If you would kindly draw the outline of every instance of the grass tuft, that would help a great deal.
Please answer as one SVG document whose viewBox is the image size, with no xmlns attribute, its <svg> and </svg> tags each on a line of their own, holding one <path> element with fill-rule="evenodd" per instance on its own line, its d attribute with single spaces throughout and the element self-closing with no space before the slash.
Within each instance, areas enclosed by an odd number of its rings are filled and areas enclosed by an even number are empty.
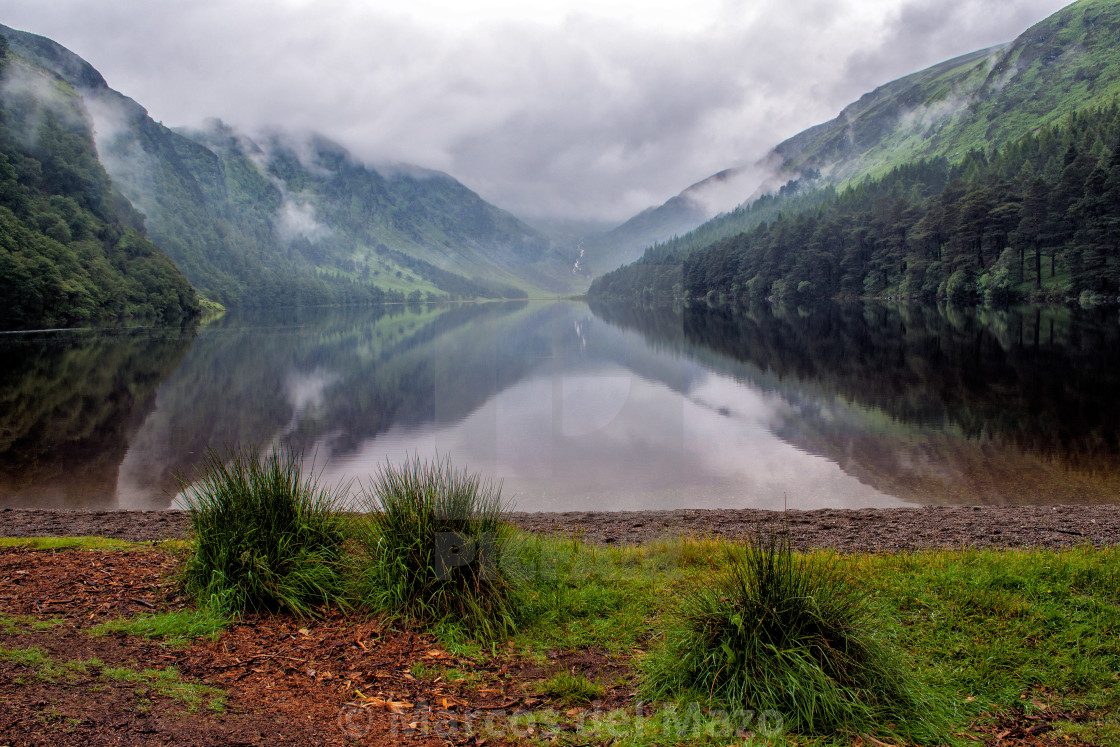
<svg viewBox="0 0 1120 747">
<path fill-rule="evenodd" d="M 511 633 L 516 627 L 515 607 L 511 595 L 513 583 L 500 561 L 514 530 L 505 518 L 506 508 L 500 496 L 500 488 L 465 470 L 454 470 L 447 459 L 430 463 L 413 458 L 400 465 L 386 464 L 377 474 L 372 485 L 362 492 L 363 507 L 369 513 L 368 520 L 356 524 L 356 536 L 366 551 L 360 596 L 375 609 L 430 623 L 458 620 L 479 636 L 494 639 Z"/>
<path fill-rule="evenodd" d="M 552 677 L 540 683 L 538 689 L 540 693 L 557 699 L 568 705 L 589 704 L 605 696 L 606 689 L 601 682 L 594 682 L 583 676 L 562 670 Z"/>
<path fill-rule="evenodd" d="M 864 595 L 840 573 L 831 555 L 800 556 L 792 551 L 787 535 L 776 534 L 757 538 L 729 552 L 729 567 L 709 585 L 698 585 L 685 592 L 667 627 L 664 643 L 646 661 L 646 694 L 657 699 L 667 697 L 725 703 L 734 707 L 781 713 L 787 731 L 820 735 L 843 731 L 894 733 L 886 725 L 894 725 L 903 735 L 919 740 L 936 732 L 929 719 L 934 710 L 913 676 L 900 666 L 897 656 L 873 634 Z"/>
<path fill-rule="evenodd" d="M 286 610 L 301 616 L 310 616 L 318 605 L 343 602 L 345 522 L 336 509 L 344 489 L 321 488 L 314 475 L 303 477 L 301 456 L 288 448 L 275 448 L 262 458 L 256 449 L 232 450 L 223 458 L 209 448 L 198 481 L 182 484 L 196 539 L 194 554 L 189 558 L 184 573 L 186 587 L 206 604 L 232 614 Z"/>
</svg>

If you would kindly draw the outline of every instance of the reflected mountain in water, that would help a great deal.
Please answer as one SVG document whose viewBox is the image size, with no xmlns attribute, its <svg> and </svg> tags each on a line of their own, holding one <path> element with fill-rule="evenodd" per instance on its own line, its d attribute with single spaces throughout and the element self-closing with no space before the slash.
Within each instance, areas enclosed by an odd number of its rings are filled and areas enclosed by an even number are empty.
<svg viewBox="0 0 1120 747">
<path fill-rule="evenodd" d="M 473 329 L 525 308 L 524 301 L 474 305 L 320 309 L 230 317 L 218 326 L 204 330 L 182 365 L 160 388 L 157 408 L 138 431 L 122 467 L 118 496 L 120 507 L 150 507 L 157 495 L 165 508 L 178 488 L 177 476 L 193 476 L 208 446 L 221 450 L 232 444 L 260 446 L 285 442 L 302 451 L 320 467 L 329 457 L 344 455 L 391 426 L 424 423 L 436 417 L 461 418 L 492 393 L 498 376 L 518 377 L 516 360 L 497 366 L 492 354 L 471 341 L 477 337 Z M 454 375 L 449 375 L 440 353 L 460 340 L 467 354 L 453 356 Z"/>
<path fill-rule="evenodd" d="M 826 460 L 806 453 L 773 436 L 773 423 L 787 405 L 778 398 L 753 391 L 685 356 L 664 354 L 636 332 L 623 330 L 595 318 L 583 303 L 530 304 L 523 312 L 482 325 L 435 351 L 439 368 L 452 374 L 436 380 L 435 401 L 446 400 L 445 388 L 466 372 L 492 358 L 499 373 L 488 396 L 472 398 L 480 404 L 462 419 L 438 416 L 426 423 L 396 425 L 347 454 L 333 452 L 324 476 L 331 480 L 368 475 L 386 462 L 417 454 L 423 458 L 449 456 L 454 462 L 503 483 L 503 493 L 522 511 L 574 511 L 745 507 L 888 506 L 902 503 L 857 481 Z"/>
<path fill-rule="evenodd" d="M 143 329 L 111 331 L 65 331 L 0 335 L 0 357 L 6 362 L 0 370 L 0 507 L 98 508 L 114 504 L 119 467 L 132 439 L 155 405 L 156 388 L 179 364 L 195 338 L 193 329 Z"/>
<path fill-rule="evenodd" d="M 232 314 L 196 331 L 156 330 L 19 334 L 0 338 L 8 366 L 0 377 L 0 505 L 87 508 L 165 508 L 173 504 L 179 475 L 193 476 L 208 446 L 291 444 L 311 458 L 325 483 L 365 481 L 389 460 L 442 457 L 503 484 L 503 494 L 520 509 L 550 511 L 697 508 L 794 508 L 895 506 L 910 503 L 1024 503 L 1112 501 L 1119 495 L 1120 453 L 1117 442 L 1120 329 L 1115 312 L 1043 309 L 966 315 L 934 308 L 855 304 L 805 309 L 633 308 L 563 302 L 515 302 L 442 306 L 312 309 L 279 313 Z"/>
<path fill-rule="evenodd" d="M 774 307 L 638 307 L 596 303 L 592 308 L 598 316 L 623 328 L 637 330 L 660 349 L 691 358 L 750 387 L 779 396 L 790 406 L 774 424 L 774 434 L 806 451 L 826 457 L 862 482 L 888 494 L 919 503 L 1048 503 L 1115 502 L 1120 494 L 1120 401 L 1115 396 L 1120 379 L 1120 329 L 1115 309 L 1032 308 L 973 311 L 876 303 L 826 304 L 811 309 Z"/>
</svg>

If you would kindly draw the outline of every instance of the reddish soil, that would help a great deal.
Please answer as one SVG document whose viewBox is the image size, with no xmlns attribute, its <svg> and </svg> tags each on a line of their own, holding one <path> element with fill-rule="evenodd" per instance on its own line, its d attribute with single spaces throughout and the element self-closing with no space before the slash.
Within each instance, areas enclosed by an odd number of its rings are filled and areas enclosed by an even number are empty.
<svg viewBox="0 0 1120 747">
<path fill-rule="evenodd" d="M 538 695 L 539 683 L 563 668 L 609 685 L 600 708 L 618 708 L 631 701 L 626 663 L 595 652 L 551 652 L 546 663 L 528 662 L 507 649 L 481 667 L 440 650 L 432 637 L 393 628 L 376 619 L 334 614 L 319 620 L 301 620 L 285 616 L 251 616 L 228 628 L 217 641 L 202 638 L 181 649 L 124 634 L 92 635 L 87 630 L 96 623 L 144 612 L 169 612 L 185 607 L 174 580 L 178 560 L 162 550 L 115 552 L 0 549 L 0 745 L 52 745 L 149 744 L 218 745 L 329 744 L 500 745 L 508 741 L 471 735 L 506 731 L 507 716 L 551 708 L 574 719 L 582 711 Z M 195 708 L 143 681 L 122 681 L 112 670 L 176 670 L 182 680 L 224 690 L 224 708 L 213 710 L 207 697 Z M 37 647 L 55 665 L 57 671 L 18 658 L 21 651 Z M 451 667 L 470 675 L 470 679 L 451 683 L 443 677 Z M 74 661 L 97 663 L 75 668 Z"/>
</svg>

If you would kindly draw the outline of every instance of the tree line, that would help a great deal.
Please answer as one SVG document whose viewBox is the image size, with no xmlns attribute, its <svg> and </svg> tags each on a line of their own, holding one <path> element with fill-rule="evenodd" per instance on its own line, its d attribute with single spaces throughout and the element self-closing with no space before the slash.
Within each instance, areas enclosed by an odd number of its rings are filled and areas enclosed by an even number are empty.
<svg viewBox="0 0 1120 747">
<path fill-rule="evenodd" d="M 800 198 L 803 209 L 778 214 L 775 218 L 701 248 L 687 240 L 651 247 L 639 261 L 595 280 L 589 295 L 607 297 L 802 301 L 816 298 L 897 297 L 965 304 L 1115 298 L 1120 292 L 1120 104 L 1072 114 L 1058 126 L 1044 128 L 1001 149 L 971 151 L 952 163 L 943 158 L 918 161 L 829 193 L 817 205 Z"/>
</svg>

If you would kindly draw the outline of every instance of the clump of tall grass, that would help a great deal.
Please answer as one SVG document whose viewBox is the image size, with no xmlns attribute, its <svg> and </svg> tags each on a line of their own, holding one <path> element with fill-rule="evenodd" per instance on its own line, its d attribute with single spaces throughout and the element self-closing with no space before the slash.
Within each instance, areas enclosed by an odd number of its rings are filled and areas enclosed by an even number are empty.
<svg viewBox="0 0 1120 747">
<path fill-rule="evenodd" d="M 485 637 L 495 638 L 514 631 L 516 619 L 512 580 L 500 562 L 513 534 L 499 486 L 482 480 L 478 475 L 454 469 L 446 458 L 429 463 L 414 457 L 399 465 L 385 464 L 361 494 L 362 507 L 369 514 L 367 522 L 357 524 L 356 536 L 365 548 L 362 599 L 376 609 L 426 622 L 459 621 Z"/>
<path fill-rule="evenodd" d="M 341 601 L 344 573 L 343 547 L 347 537 L 345 522 L 337 510 L 343 490 L 320 487 L 314 474 L 303 476 L 301 455 L 287 447 L 278 447 L 262 456 L 257 448 L 233 449 L 223 456 L 209 448 L 195 481 L 179 480 L 196 539 L 194 552 L 186 564 L 184 579 L 188 591 L 231 614 L 286 610 L 302 616 L 310 615 L 318 605 Z"/>
<path fill-rule="evenodd" d="M 770 534 L 728 551 L 728 568 L 709 585 L 686 591 L 667 626 L 664 642 L 646 662 L 644 689 L 649 697 L 715 701 L 759 712 L 778 711 L 788 731 L 811 734 L 826 734 L 842 731 L 897 731 L 918 739 L 934 734 L 935 711 L 915 677 L 900 664 L 900 658 L 873 633 L 873 623 L 863 595 L 839 570 L 832 556 L 794 554 L 787 535 Z"/>
</svg>

